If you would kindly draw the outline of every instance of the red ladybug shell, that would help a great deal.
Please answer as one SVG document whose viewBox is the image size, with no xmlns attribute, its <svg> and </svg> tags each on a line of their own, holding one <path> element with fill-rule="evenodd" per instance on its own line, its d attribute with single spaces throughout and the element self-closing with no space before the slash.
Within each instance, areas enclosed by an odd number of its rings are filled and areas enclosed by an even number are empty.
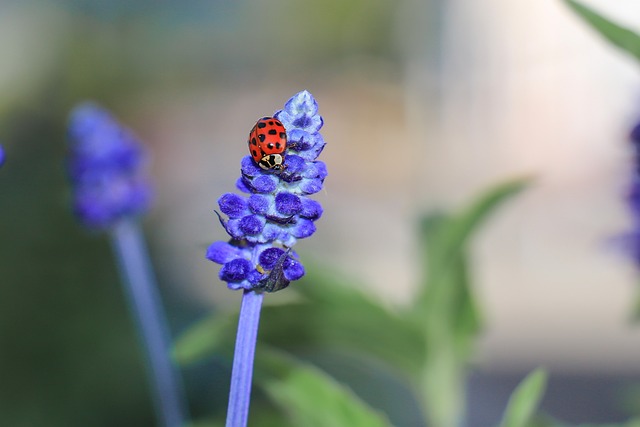
<svg viewBox="0 0 640 427">
<path fill-rule="evenodd" d="M 284 154 L 287 144 L 287 139 L 286 130 L 280 121 L 272 117 L 263 117 L 257 121 L 251 130 L 248 140 L 249 151 L 253 159 L 262 169 L 269 170 L 269 169 L 280 170 L 284 169 Z"/>
</svg>

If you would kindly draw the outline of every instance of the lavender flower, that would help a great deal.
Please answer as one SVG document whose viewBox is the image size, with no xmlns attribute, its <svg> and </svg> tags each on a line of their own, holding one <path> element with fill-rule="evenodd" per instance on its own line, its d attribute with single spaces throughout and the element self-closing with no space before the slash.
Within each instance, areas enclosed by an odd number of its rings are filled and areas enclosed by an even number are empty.
<svg viewBox="0 0 640 427">
<path fill-rule="evenodd" d="M 84 103 L 75 108 L 71 114 L 68 131 L 71 142 L 68 166 L 68 171 L 74 187 L 74 210 L 78 218 L 89 228 L 104 229 L 114 225 L 118 220 L 145 212 L 150 204 L 151 194 L 150 186 L 144 176 L 142 171 L 146 158 L 146 153 L 137 139 L 130 130 L 122 126 L 104 109 L 92 103 Z"/>
<path fill-rule="evenodd" d="M 326 144 L 319 131 L 323 124 L 323 118 L 317 114 L 318 106 L 312 95 L 305 90 L 291 97 L 282 110 L 277 111 L 274 116 L 282 122 L 287 131 L 288 143 L 285 155 L 285 169 L 278 172 L 261 169 L 248 154 L 241 162 L 241 176 L 235 186 L 247 196 L 230 193 L 223 194 L 218 200 L 220 210 L 227 218 L 218 215 L 221 223 L 231 238 L 230 242 L 217 241 L 208 248 L 206 258 L 223 266 L 219 273 L 220 280 L 227 282 L 229 288 L 275 292 L 288 286 L 290 282 L 301 278 L 304 274 L 304 268 L 292 248 L 298 240 L 312 235 L 316 230 L 314 222 L 321 217 L 323 211 L 319 202 L 307 197 L 321 190 L 327 173 L 325 163 L 316 160 Z"/>
<path fill-rule="evenodd" d="M 623 241 L 624 245 L 631 255 L 638 266 L 640 266 L 640 122 L 632 130 L 629 138 L 633 148 L 633 169 L 631 183 L 627 196 L 627 201 L 634 225 L 632 231 L 623 236 Z"/>
<path fill-rule="evenodd" d="M 0 147 L 0 167 L 4 164 L 6 157 L 5 152 L 1 144 Z"/>
<path fill-rule="evenodd" d="M 318 106 L 312 95 L 305 90 L 293 96 L 274 116 L 286 127 L 288 143 L 284 156 L 284 170 L 265 170 L 259 167 L 249 155 L 241 160 L 241 176 L 235 187 L 248 195 L 242 196 L 228 192 L 218 199 L 220 210 L 227 218 L 218 213 L 219 220 L 231 238 L 229 242 L 217 241 L 207 249 L 206 258 L 223 266 L 218 275 L 232 289 L 244 289 L 238 326 L 232 371 L 226 427 L 243 427 L 247 425 L 255 349 L 262 301 L 265 292 L 273 292 L 286 288 L 290 282 L 301 278 L 305 271 L 296 254 L 291 249 L 299 239 L 311 236 L 316 230 L 314 222 L 322 216 L 322 206 L 307 196 L 320 191 L 327 173 L 325 163 L 315 160 L 326 145 L 319 131 L 324 121 L 317 113 Z"/>
<path fill-rule="evenodd" d="M 72 111 L 68 131 L 71 142 L 68 169 L 74 189 L 74 210 L 79 220 L 88 227 L 108 231 L 132 315 L 144 347 L 155 408 L 159 424 L 164 427 L 181 427 L 185 421 L 184 397 L 181 383 L 169 357 L 170 345 L 168 330 L 151 264 L 141 228 L 133 217 L 146 211 L 150 202 L 150 187 L 143 173 L 146 155 L 140 143 L 131 132 L 116 121 L 107 111 L 92 103 L 84 103 Z"/>
</svg>

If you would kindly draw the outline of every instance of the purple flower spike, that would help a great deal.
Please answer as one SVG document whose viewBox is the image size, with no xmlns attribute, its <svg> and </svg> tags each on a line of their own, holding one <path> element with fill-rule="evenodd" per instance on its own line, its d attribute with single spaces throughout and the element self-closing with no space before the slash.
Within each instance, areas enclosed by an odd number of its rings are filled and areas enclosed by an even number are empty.
<svg viewBox="0 0 640 427">
<path fill-rule="evenodd" d="M 241 176 L 236 182 L 237 189 L 248 195 L 225 194 L 217 201 L 222 214 L 216 213 L 220 222 L 232 239 L 228 242 L 216 242 L 208 247 L 206 258 L 222 266 L 218 276 L 232 290 L 243 290 L 232 372 L 226 427 L 246 427 L 248 419 L 254 356 L 261 303 L 265 293 L 275 292 L 287 288 L 291 282 L 303 278 L 305 270 L 297 255 L 292 249 L 299 239 L 311 236 L 316 230 L 315 221 L 321 217 L 323 211 L 320 203 L 306 196 L 321 191 L 327 172 L 325 164 L 316 160 L 326 144 L 319 132 L 324 120 L 317 114 L 318 106 L 312 95 L 305 90 L 291 97 L 283 109 L 273 115 L 284 123 L 287 134 L 287 148 L 283 154 L 283 169 L 263 169 L 248 155 L 241 160 Z"/>
<path fill-rule="evenodd" d="M 287 132 L 287 148 L 284 153 L 284 169 L 279 171 L 261 169 L 248 154 L 240 161 L 241 177 L 236 183 L 238 190 L 249 195 L 225 194 L 218 200 L 220 210 L 227 218 L 220 217 L 220 221 L 232 239 L 229 243 L 216 241 L 207 251 L 207 259 L 223 265 L 219 276 L 232 289 L 255 290 L 259 292 L 274 292 L 288 286 L 290 281 L 301 279 L 304 274 L 304 268 L 291 248 L 300 239 L 311 236 L 316 230 L 315 221 L 321 217 L 323 209 L 320 203 L 307 197 L 322 190 L 327 171 L 325 163 L 316 160 L 326 144 L 319 131 L 323 124 L 323 119 L 318 113 L 318 103 L 308 91 L 302 91 L 291 98 L 282 110 L 277 111 L 274 116 L 283 122 Z"/>
<path fill-rule="evenodd" d="M 629 138 L 632 148 L 632 161 L 633 167 L 631 171 L 630 181 L 626 196 L 626 202 L 631 218 L 633 225 L 630 231 L 617 236 L 613 240 L 617 247 L 626 252 L 639 269 L 640 267 L 640 123 L 637 123 L 632 129 L 630 133 Z M 640 318 L 640 307 L 637 314 Z"/>
<path fill-rule="evenodd" d="M 150 186 L 144 174 L 143 168 L 147 157 L 143 147 L 131 131 L 120 124 L 104 109 L 92 103 L 85 103 L 76 107 L 71 113 L 68 129 L 68 135 L 70 140 L 68 170 L 73 185 L 74 199 L 74 211 L 81 222 L 91 228 L 103 229 L 111 227 L 121 219 L 145 213 L 151 201 Z"/>
</svg>

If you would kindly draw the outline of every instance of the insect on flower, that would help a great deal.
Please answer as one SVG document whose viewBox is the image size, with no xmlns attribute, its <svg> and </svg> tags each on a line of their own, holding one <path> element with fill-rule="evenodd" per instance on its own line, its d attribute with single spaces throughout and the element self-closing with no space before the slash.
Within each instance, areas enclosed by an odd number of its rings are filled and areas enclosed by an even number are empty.
<svg viewBox="0 0 640 427">
<path fill-rule="evenodd" d="M 253 370 L 253 364 L 261 306 L 265 293 L 273 293 L 287 288 L 291 282 L 301 279 L 305 273 L 304 267 L 293 247 L 299 239 L 310 237 L 316 230 L 315 223 L 323 214 L 322 204 L 308 197 L 322 190 L 327 171 L 326 165 L 317 159 L 326 144 L 320 132 L 324 120 L 318 113 L 318 103 L 307 90 L 298 93 L 288 100 L 283 108 L 270 117 L 263 117 L 252 127 L 248 141 L 250 154 L 240 161 L 241 176 L 236 182 L 236 188 L 245 194 L 225 193 L 217 200 L 221 213 L 216 212 L 219 221 L 230 237 L 229 241 L 216 241 L 207 248 L 206 258 L 222 266 L 218 276 L 230 289 L 243 291 L 234 355 L 226 427 L 243 427 L 247 425 Z"/>
<path fill-rule="evenodd" d="M 300 279 L 304 274 L 304 268 L 293 247 L 299 239 L 310 237 L 316 230 L 315 223 L 322 215 L 322 206 L 310 196 L 321 191 L 327 172 L 325 164 L 317 159 L 325 146 L 325 142 L 320 132 L 324 119 L 319 115 L 317 102 L 309 92 L 302 91 L 292 97 L 283 108 L 269 117 L 264 117 L 257 121 L 250 132 L 248 144 L 251 155 L 241 159 L 241 175 L 235 185 L 244 195 L 225 193 L 218 200 L 219 210 L 218 219 L 231 239 L 227 241 L 216 241 L 208 248 L 206 256 L 209 260 L 222 265 L 219 276 L 232 289 L 255 290 L 261 292 L 275 292 L 286 288 L 290 282 Z"/>
<path fill-rule="evenodd" d="M 272 117 L 263 117 L 256 122 L 249 134 L 248 143 L 250 153 L 254 161 L 264 170 L 274 170 L 279 171 L 284 169 L 284 152 L 287 147 L 287 137 L 286 130 L 282 123 L 277 119 Z"/>
</svg>

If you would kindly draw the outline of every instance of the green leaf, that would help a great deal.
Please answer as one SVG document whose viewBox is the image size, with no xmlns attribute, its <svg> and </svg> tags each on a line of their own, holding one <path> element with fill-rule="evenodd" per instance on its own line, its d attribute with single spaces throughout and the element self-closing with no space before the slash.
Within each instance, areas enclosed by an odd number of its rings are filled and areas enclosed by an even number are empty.
<svg viewBox="0 0 640 427">
<path fill-rule="evenodd" d="M 320 370 L 309 365 L 289 359 L 284 365 L 283 360 L 275 361 L 271 355 L 272 363 L 278 363 L 276 370 L 281 373 L 269 379 L 261 379 L 261 385 L 271 400 L 290 416 L 293 425 L 309 427 L 390 427 L 391 425 L 385 417 L 368 406 L 350 390 L 340 384 Z"/>
<path fill-rule="evenodd" d="M 194 363 L 211 355 L 217 351 L 224 349 L 229 350 L 233 348 L 233 342 L 237 328 L 237 313 L 230 314 L 216 311 L 211 315 L 198 322 L 179 337 L 173 349 L 172 354 L 173 359 L 180 365 L 186 365 Z"/>
<path fill-rule="evenodd" d="M 609 20 L 588 7 L 580 3 L 573 0 L 565 0 L 568 6 L 612 44 L 620 48 L 633 56 L 640 61 L 640 36 L 636 33 L 624 27 L 618 25 Z"/>
<path fill-rule="evenodd" d="M 546 386 L 547 376 L 546 372 L 540 368 L 531 373 L 520 383 L 512 394 L 510 398 L 500 427 L 527 427 L 535 414 L 539 403 L 543 395 Z"/>
<path fill-rule="evenodd" d="M 299 301 L 284 305 L 264 306 L 262 315 L 260 337 L 263 342 L 298 355 L 311 352 L 318 348 L 326 349 L 333 348 L 353 352 L 367 354 L 385 362 L 405 373 L 405 377 L 414 376 L 420 369 L 424 355 L 424 340 L 421 326 L 397 312 L 385 306 L 370 295 L 366 294 L 352 281 L 342 277 L 332 269 L 316 265 L 306 260 L 307 275 L 293 288 L 301 297 Z"/>
<path fill-rule="evenodd" d="M 466 271 L 466 257 L 461 253 L 447 275 L 442 275 L 437 285 L 430 288 L 430 296 L 427 301 L 428 306 L 423 316 L 427 350 L 421 377 L 421 386 L 425 406 L 432 425 L 451 427 L 460 425 L 464 412 L 466 361 L 471 353 L 478 321 L 474 302 L 468 293 L 469 289 Z"/>
<path fill-rule="evenodd" d="M 480 315 L 472 294 L 466 270 L 467 263 L 466 259 L 467 245 L 473 234 L 488 217 L 503 203 L 523 190 L 531 180 L 520 178 L 496 186 L 483 195 L 461 213 L 456 215 L 434 214 L 428 215 L 422 220 L 421 235 L 424 263 L 423 280 L 414 308 L 414 312 L 419 320 L 427 316 L 431 320 L 443 326 L 449 325 L 451 330 L 466 334 L 476 334 L 480 327 Z M 442 314 L 439 318 L 433 314 L 434 310 Z"/>
<path fill-rule="evenodd" d="M 441 274 L 445 274 L 458 255 L 463 249 L 473 234 L 480 226 L 500 205 L 519 193 L 529 185 L 530 178 L 519 178 L 501 184 L 491 189 L 479 198 L 460 214 L 453 216 L 448 216 L 441 214 L 434 214 L 426 216 L 422 222 L 421 238 L 425 245 L 426 254 L 425 258 L 428 264 L 425 276 L 427 283 L 437 281 Z"/>
<path fill-rule="evenodd" d="M 481 326 L 481 316 L 471 289 L 470 279 L 467 271 L 468 263 L 468 244 L 473 234 L 488 217 L 504 202 L 524 189 L 528 183 L 529 179 L 518 179 L 501 184 L 487 192 L 459 214 L 449 215 L 438 213 L 425 216 L 421 225 L 421 239 L 424 263 L 423 280 L 413 310 L 414 321 L 423 327 L 426 353 L 418 384 L 422 392 L 422 397 L 432 425 L 448 427 L 459 425 L 464 413 L 464 384 L 467 360 L 471 353 L 475 338 Z"/>
</svg>

